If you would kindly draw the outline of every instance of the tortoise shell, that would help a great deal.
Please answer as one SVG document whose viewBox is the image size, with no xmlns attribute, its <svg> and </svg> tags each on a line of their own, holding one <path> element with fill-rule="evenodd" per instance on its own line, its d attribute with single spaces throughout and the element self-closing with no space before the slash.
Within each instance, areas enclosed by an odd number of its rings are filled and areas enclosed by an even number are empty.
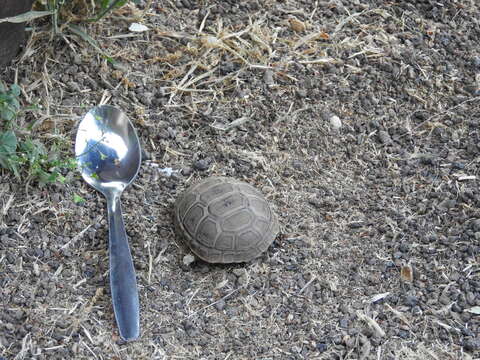
<svg viewBox="0 0 480 360">
<path fill-rule="evenodd" d="M 237 263 L 249 261 L 257 257 L 269 247 L 279 230 L 278 220 L 262 193 L 249 184 L 228 177 L 210 177 L 193 185 L 182 193 L 178 198 L 174 207 L 174 221 L 177 234 L 184 244 L 197 256 L 203 260 L 212 263 Z"/>
</svg>

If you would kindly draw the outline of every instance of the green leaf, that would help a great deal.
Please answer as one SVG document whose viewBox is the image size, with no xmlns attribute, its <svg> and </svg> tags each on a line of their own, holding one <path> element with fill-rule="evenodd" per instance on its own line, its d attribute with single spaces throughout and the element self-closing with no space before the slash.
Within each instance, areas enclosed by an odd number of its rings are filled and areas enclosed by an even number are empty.
<svg viewBox="0 0 480 360">
<path fill-rule="evenodd" d="M 81 38 L 87 42 L 92 46 L 101 54 L 105 56 L 108 56 L 100 47 L 97 41 L 95 40 L 79 27 L 75 25 L 71 24 L 68 27 L 72 33 L 73 33 Z"/>
<path fill-rule="evenodd" d="M 46 173 L 48 174 L 47 181 L 45 182 L 50 183 L 55 183 L 53 182 L 57 181 L 59 174 L 58 172 L 53 172 L 51 173 Z"/>
<path fill-rule="evenodd" d="M 10 92 L 17 97 L 20 95 L 21 91 L 20 87 L 16 84 L 12 84 L 10 88 Z"/>
<path fill-rule="evenodd" d="M 107 13 L 115 8 L 118 8 L 126 4 L 128 0 L 113 0 L 107 8 L 103 9 L 97 17 L 93 19 L 89 19 L 89 21 L 95 22 L 99 20 L 107 14 Z"/>
<path fill-rule="evenodd" d="M 8 167 L 5 167 L 10 170 L 14 173 L 15 177 L 19 179 L 20 178 L 20 174 L 18 166 L 18 162 L 16 160 L 16 156 L 7 159 L 8 165 Z"/>
<path fill-rule="evenodd" d="M 17 147 L 17 139 L 15 133 L 12 131 L 5 131 L 7 132 L 0 133 L 0 155 L 4 154 L 5 155 L 11 155 L 15 154 Z"/>
<path fill-rule="evenodd" d="M 73 170 L 77 169 L 78 165 L 78 163 L 76 159 L 75 158 L 72 158 L 68 159 L 65 165 L 66 168 Z"/>
<path fill-rule="evenodd" d="M 20 108 L 20 104 L 18 100 L 16 99 L 18 98 L 11 97 L 9 100 L 12 110 L 13 112 L 13 110 L 18 111 Z"/>
<path fill-rule="evenodd" d="M 80 204 L 85 202 L 85 199 L 79 195 L 75 193 L 73 196 L 73 200 L 75 204 Z"/>
<path fill-rule="evenodd" d="M 64 184 L 66 182 L 66 178 L 60 174 L 57 174 L 57 180 L 62 184 Z"/>
<path fill-rule="evenodd" d="M 34 167 L 34 171 L 32 171 L 33 176 L 38 178 L 40 187 L 41 186 L 45 186 L 44 185 L 52 182 L 52 178 L 50 177 L 53 175 L 43 170 L 42 168 L 38 167 Z"/>
<path fill-rule="evenodd" d="M 44 145 L 40 141 L 28 139 L 20 143 L 19 148 L 20 150 L 25 156 L 31 164 L 38 162 L 41 158 L 46 156 L 47 151 Z"/>
<path fill-rule="evenodd" d="M 108 7 L 110 0 L 102 0 L 101 3 L 101 11 L 104 11 Z"/>
<path fill-rule="evenodd" d="M 13 112 L 10 108 L 6 107 L 2 108 L 0 108 L 0 118 L 4 120 L 9 121 L 13 120 L 15 116 L 15 112 Z"/>
<path fill-rule="evenodd" d="M 11 170 L 11 168 L 9 158 L 0 154 L 0 167 L 5 168 L 3 169 Z"/>
<path fill-rule="evenodd" d="M 31 11 L 12 17 L 8 17 L 0 19 L 0 23 L 6 22 L 15 23 L 21 23 L 33 20 L 37 18 L 38 18 L 50 15 L 55 13 L 55 11 Z"/>
</svg>

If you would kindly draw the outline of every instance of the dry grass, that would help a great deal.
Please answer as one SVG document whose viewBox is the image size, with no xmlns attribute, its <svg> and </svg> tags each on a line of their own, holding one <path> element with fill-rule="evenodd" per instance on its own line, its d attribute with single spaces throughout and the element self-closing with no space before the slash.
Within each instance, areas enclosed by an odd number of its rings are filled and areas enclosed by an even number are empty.
<svg viewBox="0 0 480 360">
<path fill-rule="evenodd" d="M 371 116 L 355 113 L 352 104 L 323 92 L 316 98 L 300 100 L 295 96 L 309 76 L 298 68 L 316 71 L 322 85 L 334 83 L 335 88 L 350 86 L 351 76 L 364 76 L 364 59 L 377 63 L 392 62 L 401 74 L 409 72 L 412 66 L 394 58 L 407 47 L 398 37 L 410 30 L 407 13 L 400 17 L 388 8 L 377 8 L 353 13 L 345 12 L 320 22 L 316 16 L 319 8 L 307 11 L 295 2 L 265 1 L 265 9 L 279 13 L 276 20 L 262 13 L 240 24 L 232 24 L 206 7 L 205 15 L 195 23 L 195 16 L 176 10 L 169 1 L 158 5 L 150 1 L 145 12 L 130 4 L 98 23 L 87 26 L 86 31 L 116 63 L 112 64 L 93 47 L 79 37 L 66 33 L 52 40 L 49 28 L 34 28 L 16 75 L 26 101 L 40 105 L 38 110 L 20 119 L 20 126 L 34 123 L 33 134 L 46 141 L 65 140 L 70 146 L 77 120 L 93 105 L 110 102 L 123 106 L 135 122 L 153 153 L 152 163 L 158 166 L 188 166 L 198 153 L 222 155 L 224 162 L 212 165 L 211 174 L 239 164 L 250 164 L 254 174 L 242 175 L 260 186 L 283 219 L 282 238 L 264 263 L 246 264 L 241 275 L 233 274 L 233 268 L 210 267 L 179 270 L 179 250 L 173 245 L 173 233 L 167 213 L 175 195 L 166 185 L 169 180 L 145 166 L 127 202 L 126 227 L 131 229 L 141 288 L 143 338 L 125 347 L 118 343 L 106 282 L 108 259 L 105 244 L 104 203 L 80 182 L 59 188 L 60 200 L 53 193 L 32 191 L 28 197 L 21 186 L 0 188 L 0 228 L 13 228 L 17 246 L 51 251 L 59 266 L 53 267 L 39 257 L 24 265 L 20 259 L 9 265 L 5 254 L 0 251 L 0 271 L 15 270 L 7 285 L 12 291 L 32 298 L 8 305 L 8 312 L 23 310 L 32 327 L 14 344 L 0 346 L 0 352 L 17 359 L 67 357 L 61 350 L 71 351 L 77 359 L 246 359 L 264 345 L 270 358 L 301 357 L 299 350 L 315 348 L 326 330 L 346 333 L 338 324 L 339 303 L 357 306 L 353 323 L 360 331 L 370 329 L 385 341 L 380 347 L 361 335 L 344 335 L 345 351 L 334 345 L 310 358 L 385 359 L 388 354 L 397 359 L 472 359 L 452 340 L 449 345 L 424 342 L 422 332 L 435 333 L 444 327 L 432 315 L 415 317 L 403 306 L 381 306 L 387 320 L 379 320 L 379 308 L 371 307 L 371 297 L 383 293 L 406 293 L 400 276 L 367 286 L 351 280 L 348 265 L 360 264 L 355 272 L 362 279 L 378 274 L 379 270 L 365 261 L 365 253 L 383 265 L 391 260 L 391 249 L 376 245 L 399 240 L 404 230 L 386 217 L 373 218 L 392 231 L 394 241 L 374 233 L 374 223 L 352 234 L 350 226 L 366 219 L 365 202 L 377 202 L 377 189 L 366 188 L 366 173 L 373 167 L 371 158 L 389 163 L 385 174 L 397 186 L 397 155 L 385 154 L 372 132 L 362 139 L 367 156 L 353 152 L 348 157 L 342 152 L 360 140 L 347 132 L 344 138 L 321 119 L 321 111 L 329 109 L 342 118 L 342 126 L 350 130 Z M 438 92 L 427 92 L 423 87 L 405 89 L 421 110 L 433 114 L 417 125 L 409 117 L 390 119 L 406 126 L 409 135 L 427 135 L 440 125 L 440 119 L 476 103 L 478 96 L 450 108 L 444 102 L 454 87 L 450 82 Z M 385 212 L 394 211 L 415 220 L 418 216 L 404 195 L 383 203 Z M 427 54 L 419 54 L 418 70 L 426 79 L 435 80 Z M 389 320 L 412 336 L 405 341 L 391 334 L 385 323 Z M 138 20 L 151 29 L 143 34 L 129 33 L 128 24 Z M 89 207 L 76 207 L 69 198 L 76 191 L 88 200 Z M 149 91 L 164 102 L 149 105 L 139 101 Z M 343 72 L 328 76 L 328 68 L 344 63 Z M 175 139 L 159 135 L 178 124 Z M 254 124 L 264 131 L 241 137 Z M 433 24 L 421 18 L 423 28 L 436 34 Z M 300 158 L 305 167 L 292 171 L 292 163 Z M 407 179 L 402 186 L 418 187 L 417 179 Z M 13 210 L 22 214 L 14 223 L 9 216 Z M 64 74 L 78 60 L 77 73 Z M 46 293 L 48 301 L 37 301 L 34 296 Z M 270 113 L 257 104 L 273 104 Z M 203 336 L 210 342 L 201 345 L 196 341 Z M 391 109 L 401 100 L 391 98 Z M 85 272 L 95 270 L 94 277 L 86 277 Z M 216 310 L 225 301 L 228 310 Z M 193 331 L 208 328 L 207 334 Z M 170 279 L 177 283 L 162 286 Z M 59 342 L 52 335 L 64 336 Z M 262 85 L 271 91 L 266 96 Z"/>
</svg>

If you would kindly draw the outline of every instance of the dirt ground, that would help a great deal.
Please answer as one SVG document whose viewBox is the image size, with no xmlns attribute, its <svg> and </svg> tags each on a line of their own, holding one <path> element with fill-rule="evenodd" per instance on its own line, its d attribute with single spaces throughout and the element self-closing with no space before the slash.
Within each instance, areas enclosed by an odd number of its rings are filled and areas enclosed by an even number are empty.
<svg viewBox="0 0 480 360">
<path fill-rule="evenodd" d="M 35 122 L 35 134 L 46 142 L 64 141 L 72 151 L 76 126 L 84 112 L 101 102 L 117 105 L 127 112 L 138 130 L 146 154 L 139 176 L 121 199 L 138 279 L 141 305 L 141 340 L 123 345 L 119 338 L 111 305 L 108 275 L 106 201 L 72 171 L 66 184 L 41 188 L 21 183 L 5 172 L 0 181 L 0 359 L 478 359 L 480 355 L 480 196 L 478 189 L 480 174 L 480 5 L 474 0 L 420 1 L 348 0 L 156 1 L 144 14 L 142 5 L 124 7 L 100 22 L 84 28 L 117 63 L 111 65 L 95 48 L 74 35 L 52 38 L 47 24 L 38 20 L 22 58 L 0 74 L 5 81 L 19 80 L 25 105 L 36 103 L 42 107 L 19 121 Z M 177 195 L 196 180 L 214 175 L 230 176 L 251 183 L 266 195 L 279 217 L 282 230 L 269 250 L 251 263 L 219 266 L 198 261 L 184 265 L 185 252 L 176 244 L 171 212 Z M 132 33 L 127 28 L 135 19 L 151 29 L 143 33 Z M 77 193 L 87 201 L 78 205 L 72 200 Z M 171 167 L 172 175 L 159 171 Z"/>
</svg>

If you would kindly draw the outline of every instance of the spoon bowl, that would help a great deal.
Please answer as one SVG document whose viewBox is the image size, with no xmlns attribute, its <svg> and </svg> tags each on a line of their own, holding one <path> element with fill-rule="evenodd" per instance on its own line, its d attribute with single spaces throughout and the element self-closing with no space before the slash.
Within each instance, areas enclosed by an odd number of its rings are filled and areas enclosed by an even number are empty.
<svg viewBox="0 0 480 360">
<path fill-rule="evenodd" d="M 77 132 L 75 144 L 75 152 L 79 169 L 84 180 L 94 188 L 105 196 L 107 201 L 109 229 L 110 284 L 114 311 L 120 335 L 126 341 L 133 340 L 139 337 L 139 300 L 134 266 L 125 230 L 121 209 L 120 197 L 125 188 L 133 182 L 138 173 L 141 162 L 141 152 L 140 145 L 136 131 L 126 115 L 118 108 L 108 105 L 102 105 L 91 109 L 80 122 Z"/>
<path fill-rule="evenodd" d="M 141 152 L 138 137 L 131 123 L 122 111 L 112 106 L 103 105 L 91 109 L 82 120 L 78 128 L 75 146 L 75 151 L 82 176 L 89 184 L 106 196 L 120 194 L 135 178 L 139 170 L 141 159 Z"/>
</svg>

